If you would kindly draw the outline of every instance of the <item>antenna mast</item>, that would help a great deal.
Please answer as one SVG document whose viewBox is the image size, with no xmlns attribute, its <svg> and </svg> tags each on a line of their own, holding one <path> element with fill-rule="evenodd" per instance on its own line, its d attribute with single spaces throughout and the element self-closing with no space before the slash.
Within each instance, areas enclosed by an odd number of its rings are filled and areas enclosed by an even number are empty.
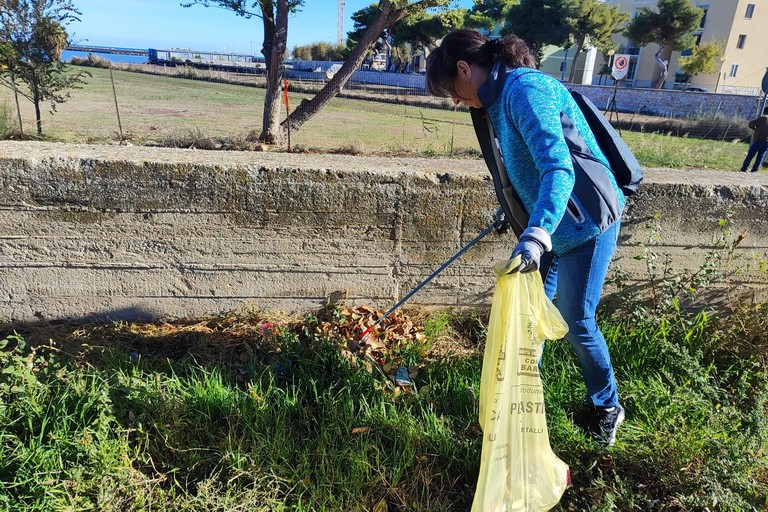
<svg viewBox="0 0 768 512">
<path fill-rule="evenodd" d="M 338 0 L 338 10 L 337 33 L 337 45 L 343 45 L 343 20 L 344 0 Z"/>
</svg>

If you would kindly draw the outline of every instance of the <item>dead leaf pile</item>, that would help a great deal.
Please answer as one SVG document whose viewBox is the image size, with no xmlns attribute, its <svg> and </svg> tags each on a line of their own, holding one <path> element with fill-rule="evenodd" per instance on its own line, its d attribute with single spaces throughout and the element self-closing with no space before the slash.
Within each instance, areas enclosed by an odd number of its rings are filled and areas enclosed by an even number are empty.
<svg viewBox="0 0 768 512">
<path fill-rule="evenodd" d="M 402 363 L 398 360 L 400 347 L 415 344 L 425 344 L 426 338 L 421 323 L 415 321 L 402 311 L 395 311 L 371 331 L 365 338 L 361 339 L 368 328 L 374 325 L 384 313 L 367 306 L 332 305 L 325 309 L 318 317 L 318 321 L 311 333 L 314 336 L 336 341 L 346 345 L 341 347 L 343 355 L 349 359 L 362 361 L 369 369 L 379 371 L 399 389 L 404 389 L 413 387 L 395 379 L 396 374 Z M 410 367 L 405 370 L 411 380 L 417 376 L 419 367 Z M 306 324 L 302 324 L 301 328 L 308 334 Z"/>
</svg>

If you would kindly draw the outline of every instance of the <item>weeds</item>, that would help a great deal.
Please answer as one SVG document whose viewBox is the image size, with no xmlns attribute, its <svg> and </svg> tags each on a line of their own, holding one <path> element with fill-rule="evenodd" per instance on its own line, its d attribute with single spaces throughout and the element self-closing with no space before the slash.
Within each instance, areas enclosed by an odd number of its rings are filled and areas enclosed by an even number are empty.
<svg viewBox="0 0 768 512">
<path fill-rule="evenodd" d="M 15 113 L 11 107 L 9 106 L 7 102 L 0 102 L 0 140 L 6 140 L 18 136 L 19 132 L 15 118 Z"/>
<path fill-rule="evenodd" d="M 208 150 L 225 150 L 248 151 L 262 151 L 266 148 L 252 137 L 252 132 L 244 138 L 227 138 L 209 137 L 205 135 L 198 129 L 194 129 L 180 135 L 171 135 L 164 138 L 159 145 L 166 147 Z"/>
<path fill-rule="evenodd" d="M 696 311 L 706 308 L 713 309 L 728 308 L 750 297 L 731 282 L 738 276 L 754 274 L 760 277 L 766 274 L 768 253 L 744 251 L 741 246 L 748 236 L 747 231 L 733 232 L 732 214 L 727 210 L 717 222 L 717 227 L 708 250 L 702 255 L 697 267 L 673 268 L 671 254 L 659 251 L 661 235 L 661 213 L 657 214 L 647 222 L 648 236 L 646 241 L 641 244 L 641 253 L 633 258 L 645 263 L 646 277 L 642 285 L 631 286 L 625 273 L 617 266 L 613 267 L 610 282 L 618 291 L 624 309 L 630 316 L 661 319 L 679 314 L 681 309 Z"/>
<path fill-rule="evenodd" d="M 628 119 L 625 118 L 616 122 L 616 127 L 625 130 L 665 134 L 677 137 L 729 141 L 743 141 L 752 135 L 743 118 L 727 117 L 721 115 L 699 114 L 685 118 L 653 118 L 635 122 L 634 116 Z"/>
</svg>

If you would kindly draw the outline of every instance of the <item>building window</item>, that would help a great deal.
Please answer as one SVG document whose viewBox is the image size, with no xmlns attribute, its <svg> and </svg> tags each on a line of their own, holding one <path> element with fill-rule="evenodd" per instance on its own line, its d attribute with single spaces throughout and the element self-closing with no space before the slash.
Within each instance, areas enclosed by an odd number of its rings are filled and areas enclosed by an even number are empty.
<svg viewBox="0 0 768 512">
<path fill-rule="evenodd" d="M 699 28 L 704 28 L 707 16 L 709 4 L 699 4 L 698 7 L 704 11 L 703 16 L 702 16 Z"/>
<path fill-rule="evenodd" d="M 729 76 L 732 77 L 736 77 L 737 75 L 738 70 L 739 66 L 738 64 L 732 64 Z"/>
<path fill-rule="evenodd" d="M 739 35 L 737 44 L 737 48 L 739 49 L 743 49 L 745 45 L 746 37 L 748 36 L 744 35 Z"/>
<path fill-rule="evenodd" d="M 631 59 L 630 60 L 627 75 L 625 78 L 627 80 L 634 80 L 635 78 L 637 67 L 637 60 Z"/>
<path fill-rule="evenodd" d="M 755 5 L 756 4 L 747 4 L 747 6 L 745 16 L 746 19 L 752 19 L 754 11 Z"/>
</svg>

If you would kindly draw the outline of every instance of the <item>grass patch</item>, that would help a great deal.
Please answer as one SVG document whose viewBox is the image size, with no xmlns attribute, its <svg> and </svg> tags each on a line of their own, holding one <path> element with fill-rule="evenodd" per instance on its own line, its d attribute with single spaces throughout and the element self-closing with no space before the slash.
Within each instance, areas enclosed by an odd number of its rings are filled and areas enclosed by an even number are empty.
<svg viewBox="0 0 768 512">
<path fill-rule="evenodd" d="M 624 116 L 620 121 L 616 121 L 617 126 L 625 129 L 649 133 L 664 133 L 678 137 L 727 141 L 745 141 L 751 137 L 752 131 L 747 125 L 746 120 L 735 117 L 729 117 L 718 115 L 695 113 L 686 118 L 652 117 L 641 116 L 641 120 L 635 120 L 633 115 L 628 119 Z"/>
<path fill-rule="evenodd" d="M 439 311 L 409 317 L 402 315 L 387 326 L 378 357 L 393 365 L 417 366 L 416 393 L 397 388 L 348 350 L 348 333 L 366 311 L 336 307 L 299 319 L 271 319 L 251 312 L 171 323 L 114 324 L 83 326 L 20 326 L 2 342 L 0 386 L 0 503 L 4 510 L 257 510 L 268 511 L 367 510 L 384 501 L 390 511 L 468 511 L 477 477 L 482 439 L 477 422 L 478 391 L 486 314 Z M 717 321 L 703 313 L 686 317 L 677 310 L 647 318 L 608 315 L 601 321 L 614 361 L 627 416 L 615 448 L 600 451 L 572 421 L 585 392 L 573 354 L 565 342 L 549 342 L 544 352 L 543 375 L 552 447 L 571 467 L 573 483 L 556 510 L 762 510 L 768 491 L 768 405 L 767 352 L 761 344 L 767 325 L 764 307 L 755 307 Z M 450 338 L 462 351 L 438 350 Z"/>
<path fill-rule="evenodd" d="M 623 131 L 622 135 L 641 164 L 648 167 L 659 167 L 677 169 L 686 169 L 691 168 L 739 171 L 749 145 L 737 142 L 726 142 L 678 137 L 672 135 L 655 133 L 643 133 Z"/>
</svg>

